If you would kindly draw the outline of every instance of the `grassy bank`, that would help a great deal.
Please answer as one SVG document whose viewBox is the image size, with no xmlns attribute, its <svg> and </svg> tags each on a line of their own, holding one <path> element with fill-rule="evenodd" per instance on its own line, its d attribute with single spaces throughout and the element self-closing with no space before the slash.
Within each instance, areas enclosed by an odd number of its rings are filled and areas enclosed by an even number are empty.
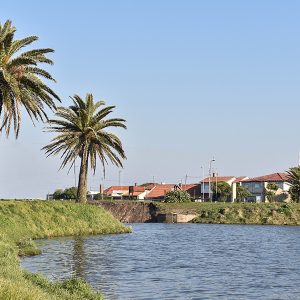
<svg viewBox="0 0 300 300">
<path fill-rule="evenodd" d="M 126 233 L 130 231 L 101 208 L 89 205 L 79 205 L 71 202 L 63 201 L 0 201 L 0 299 L 26 299 L 30 300 L 41 299 L 45 300 L 49 299 L 104 299 L 101 295 L 93 291 L 87 284 L 80 280 L 74 279 L 56 283 L 51 283 L 42 276 L 26 272 L 20 269 L 18 255 L 28 255 L 40 253 L 35 246 L 32 239 L 60 236 L 95 234 Z"/>
<path fill-rule="evenodd" d="M 198 217 L 192 221 L 195 223 L 206 223 L 229 224 L 254 224 L 277 225 L 300 225 L 300 204 L 296 203 L 287 204 L 285 203 L 197 203 L 192 202 L 188 203 L 156 203 L 158 211 L 158 213 L 167 213 L 174 212 L 172 213 L 193 214 L 198 215 Z"/>
</svg>

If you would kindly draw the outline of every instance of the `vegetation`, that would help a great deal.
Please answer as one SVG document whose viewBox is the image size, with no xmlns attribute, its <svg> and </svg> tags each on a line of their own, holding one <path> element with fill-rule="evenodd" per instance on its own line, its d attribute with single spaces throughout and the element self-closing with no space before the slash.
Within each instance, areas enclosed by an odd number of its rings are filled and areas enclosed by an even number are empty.
<svg viewBox="0 0 300 300">
<path fill-rule="evenodd" d="M 275 199 L 276 191 L 278 190 L 278 186 L 274 183 L 270 183 L 272 182 L 268 183 L 265 191 L 267 201 L 270 202 L 270 203 L 275 201 Z"/>
<path fill-rule="evenodd" d="M 77 187 L 71 187 L 69 188 L 64 189 L 66 190 L 58 189 L 53 193 L 53 199 L 60 200 L 73 200 L 77 199 Z"/>
<path fill-rule="evenodd" d="M 239 202 L 243 202 L 245 199 L 246 198 L 251 196 L 252 195 L 248 190 L 248 189 L 238 184 L 236 187 L 236 201 Z"/>
<path fill-rule="evenodd" d="M 0 201 L 0 208 L 0 299 L 12 299 L 16 300 L 21 299 L 35 300 L 40 299 L 46 300 L 51 299 L 85 299 L 90 300 L 103 298 L 100 294 L 95 292 L 82 280 L 73 278 L 62 282 L 51 283 L 42 276 L 25 272 L 20 269 L 18 255 L 26 255 L 37 254 L 40 252 L 35 246 L 32 239 L 69 235 L 120 233 L 130 232 L 130 229 L 125 227 L 108 213 L 102 209 L 91 205 L 77 205 L 69 201 Z"/>
<path fill-rule="evenodd" d="M 24 107 L 32 120 L 43 120 L 48 117 L 45 112 L 45 105 L 52 109 L 55 109 L 55 99 L 59 100 L 59 97 L 43 82 L 41 78 L 55 81 L 51 75 L 46 71 L 38 66 L 41 63 L 52 64 L 54 63 L 45 55 L 54 51 L 50 48 L 29 50 L 19 54 L 20 50 L 38 40 L 38 36 L 30 36 L 19 40 L 13 39 L 16 29 L 8 19 L 2 26 L 0 23 L 0 116 L 2 116 L 2 123 L 0 127 L 1 132 L 4 128 L 8 137 L 12 124 L 17 138 L 20 129 L 21 119 L 21 108 Z"/>
<path fill-rule="evenodd" d="M 78 191 L 77 197 L 78 201 L 83 203 L 87 201 L 87 179 L 88 165 L 95 173 L 97 157 L 102 162 L 103 170 L 108 160 L 118 167 L 122 167 L 122 159 L 126 158 L 120 139 L 115 135 L 105 130 L 110 127 L 120 127 L 126 129 L 125 120 L 119 118 L 105 119 L 113 110 L 116 106 L 103 106 L 106 104 L 102 101 L 94 102 L 92 94 L 87 94 L 84 102 L 77 94 L 72 98 L 74 105 L 67 108 L 59 107 L 55 115 L 61 119 L 48 120 L 50 125 L 48 128 L 49 132 L 54 132 L 58 133 L 51 143 L 43 148 L 48 156 L 57 154 L 62 152 L 63 161 L 60 168 L 65 167 L 69 162 L 71 166 L 75 163 L 75 159 L 79 157 L 81 161 L 79 176 Z"/>
<path fill-rule="evenodd" d="M 256 203 L 207 203 L 192 202 L 186 203 L 171 203 L 155 202 L 156 210 L 157 213 L 171 213 L 192 214 L 199 215 L 192 222 L 197 223 L 233 224 L 254 224 L 277 225 L 300 225 L 300 204 L 296 203 Z"/>
<path fill-rule="evenodd" d="M 175 190 L 167 192 L 164 199 L 164 202 L 169 203 L 175 203 L 186 202 L 190 202 L 191 200 L 190 194 L 188 192 L 181 190 L 177 189 L 179 190 Z"/>
<path fill-rule="evenodd" d="M 287 170 L 288 177 L 288 181 L 291 185 L 290 192 L 291 197 L 294 202 L 296 202 L 300 203 L 300 167 L 292 167 L 294 168 L 290 168 L 288 172 Z"/>
<path fill-rule="evenodd" d="M 225 202 L 230 200 L 231 192 L 231 187 L 228 183 L 224 182 L 219 182 L 217 183 L 212 183 L 212 189 L 211 187 L 213 194 L 213 200 L 221 202 Z"/>
</svg>

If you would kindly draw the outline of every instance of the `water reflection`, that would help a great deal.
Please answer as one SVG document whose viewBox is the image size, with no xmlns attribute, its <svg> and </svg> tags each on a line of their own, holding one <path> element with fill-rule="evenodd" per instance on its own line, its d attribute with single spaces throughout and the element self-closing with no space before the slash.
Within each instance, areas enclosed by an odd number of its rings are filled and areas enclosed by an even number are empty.
<svg viewBox="0 0 300 300">
<path fill-rule="evenodd" d="M 174 224 L 134 224 L 134 234 L 67 238 L 37 241 L 39 245 L 44 251 L 42 255 L 24 259 L 22 263 L 23 267 L 34 272 L 41 272 L 52 279 L 64 278 L 76 275 L 81 277 L 91 283 L 93 287 L 102 291 L 108 299 L 218 299 L 226 300 L 257 299 L 271 300 L 276 299 L 300 299 L 300 227 L 211 225 L 189 224 L 184 225 Z"/>
<path fill-rule="evenodd" d="M 73 265 L 73 274 L 77 277 L 85 279 L 85 267 L 87 266 L 86 257 L 84 246 L 84 238 L 79 236 L 74 238 L 74 242 L 72 259 Z"/>
</svg>

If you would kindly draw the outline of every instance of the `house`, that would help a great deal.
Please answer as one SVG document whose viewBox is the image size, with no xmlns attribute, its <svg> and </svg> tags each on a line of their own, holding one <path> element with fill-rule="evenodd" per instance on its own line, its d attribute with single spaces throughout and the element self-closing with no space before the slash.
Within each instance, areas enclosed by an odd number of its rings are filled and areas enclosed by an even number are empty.
<svg viewBox="0 0 300 300">
<path fill-rule="evenodd" d="M 197 183 L 192 183 L 194 184 L 178 184 L 180 185 L 172 184 L 158 184 L 152 185 L 152 187 L 148 192 L 146 195 L 145 199 L 150 200 L 163 200 L 165 197 L 166 193 L 167 193 L 174 190 L 182 190 L 188 192 L 192 198 L 199 198 L 201 195 L 201 184 Z"/>
<path fill-rule="evenodd" d="M 191 184 L 185 184 L 179 185 L 180 189 L 185 191 L 189 193 L 191 197 L 192 198 L 194 199 L 201 198 L 201 184 L 199 183 L 195 183 Z"/>
<path fill-rule="evenodd" d="M 152 190 L 155 185 L 154 184 L 150 184 L 143 186 L 139 186 L 136 184 L 133 186 L 112 186 L 108 188 L 103 191 L 104 196 L 114 198 L 112 199 L 137 200 L 144 200 L 147 194 Z"/>
<path fill-rule="evenodd" d="M 146 196 L 145 199 L 150 200 L 163 200 L 165 196 L 166 193 L 175 189 L 176 185 L 174 184 L 155 184 Z"/>
<path fill-rule="evenodd" d="M 94 200 L 96 195 L 100 194 L 99 193 L 99 191 L 88 191 L 87 194 L 87 200 L 90 200 L 88 201 L 93 200 Z"/>
<path fill-rule="evenodd" d="M 235 180 L 240 177 L 230 176 L 219 176 L 213 175 L 215 176 L 204 178 L 201 182 L 201 192 L 203 200 L 209 200 L 209 197 L 212 197 L 212 187 L 211 189 L 212 184 L 215 184 L 221 182 L 225 182 L 232 186 Z M 210 190 L 209 188 L 210 185 Z"/>
<path fill-rule="evenodd" d="M 129 191 L 129 186 L 111 186 L 103 191 L 104 196 L 108 197 L 112 197 L 114 199 L 122 199 L 123 197 L 123 195 L 128 195 Z"/>
<path fill-rule="evenodd" d="M 128 191 L 128 192 L 123 194 L 123 199 L 132 200 L 144 200 L 146 195 L 148 194 L 151 188 L 147 186 L 140 186 L 134 185 L 136 186 L 129 186 Z"/>
<path fill-rule="evenodd" d="M 236 202 L 237 198 L 237 187 L 238 185 L 241 186 L 243 182 L 249 179 L 249 177 L 245 176 L 239 176 L 241 177 L 237 177 L 232 184 L 232 196 L 231 200 L 232 202 Z"/>
<path fill-rule="evenodd" d="M 246 198 L 246 201 L 253 202 L 266 202 L 266 194 L 268 183 L 272 183 L 277 185 L 278 189 L 276 192 L 275 199 L 277 201 L 289 201 L 290 197 L 288 193 L 291 185 L 287 182 L 288 177 L 287 173 L 275 173 L 267 175 L 258 177 L 251 178 L 243 181 L 240 184 L 244 187 L 253 195 Z"/>
</svg>

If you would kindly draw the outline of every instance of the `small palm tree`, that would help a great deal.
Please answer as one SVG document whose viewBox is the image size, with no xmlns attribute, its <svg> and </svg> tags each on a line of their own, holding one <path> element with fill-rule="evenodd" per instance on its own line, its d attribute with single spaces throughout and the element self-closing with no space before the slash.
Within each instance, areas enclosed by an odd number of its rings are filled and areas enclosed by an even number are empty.
<svg viewBox="0 0 300 300">
<path fill-rule="evenodd" d="M 32 121 L 37 120 L 42 120 L 47 119 L 44 104 L 51 109 L 55 109 L 55 105 L 54 100 L 60 98 L 48 86 L 44 84 L 41 78 L 45 78 L 50 80 L 55 81 L 47 71 L 38 67 L 38 63 L 54 64 L 51 60 L 46 57 L 47 53 L 53 52 L 53 50 L 48 48 L 44 49 L 36 49 L 27 51 L 19 54 L 19 51 L 23 48 L 38 40 L 38 36 L 31 36 L 15 41 L 14 36 L 16 29 L 8 19 L 3 26 L 0 23 L 0 117 L 2 114 L 2 123 L 0 126 L 0 133 L 4 128 L 8 137 L 10 130 L 12 123 L 13 123 L 15 133 L 17 138 L 19 132 L 21 120 L 21 107 L 23 106 L 29 115 Z"/>
<path fill-rule="evenodd" d="M 293 200 L 300 203 L 300 167 L 292 167 L 287 172 L 288 176 L 287 178 L 287 182 L 290 183 L 291 187 L 290 188 L 290 192 L 292 199 Z"/>
<path fill-rule="evenodd" d="M 74 104 L 68 108 L 59 107 L 55 115 L 61 119 L 55 120 L 48 120 L 50 126 L 47 128 L 49 132 L 55 132 L 59 134 L 52 139 L 51 143 L 43 148 L 48 156 L 62 153 L 63 160 L 61 165 L 61 169 L 69 163 L 73 166 L 75 159 L 79 157 L 81 162 L 79 177 L 77 200 L 79 202 L 86 202 L 87 188 L 87 180 L 88 164 L 95 173 L 97 157 L 99 158 L 105 172 L 105 165 L 110 161 L 118 167 L 122 167 L 122 159 L 126 158 L 120 139 L 115 135 L 106 131 L 106 128 L 113 127 L 120 127 L 126 129 L 125 120 L 119 118 L 105 119 L 113 110 L 116 106 L 105 106 L 105 102 L 101 101 L 94 103 L 92 94 L 87 94 L 84 102 L 78 95 L 71 97 Z"/>
</svg>

